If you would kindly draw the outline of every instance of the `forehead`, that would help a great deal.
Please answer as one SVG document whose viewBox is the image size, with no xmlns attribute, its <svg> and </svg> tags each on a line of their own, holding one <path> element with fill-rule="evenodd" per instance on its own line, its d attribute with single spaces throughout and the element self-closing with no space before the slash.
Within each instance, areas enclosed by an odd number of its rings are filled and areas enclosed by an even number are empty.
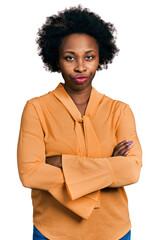
<svg viewBox="0 0 159 240">
<path fill-rule="evenodd" d="M 69 50 L 79 51 L 93 49 L 97 51 L 98 50 L 98 46 L 97 42 L 95 38 L 87 34 L 82 34 L 84 33 L 79 34 L 75 33 L 77 34 L 71 34 L 63 38 L 60 48 L 62 51 L 70 49 Z"/>
</svg>

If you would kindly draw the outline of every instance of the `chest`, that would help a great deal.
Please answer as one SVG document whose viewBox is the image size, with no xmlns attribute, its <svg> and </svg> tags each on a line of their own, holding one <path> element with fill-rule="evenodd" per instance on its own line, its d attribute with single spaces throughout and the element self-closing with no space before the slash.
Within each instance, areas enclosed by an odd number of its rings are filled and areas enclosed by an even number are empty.
<svg viewBox="0 0 159 240">
<path fill-rule="evenodd" d="M 80 150 L 81 151 L 85 152 L 87 147 L 86 134 L 88 134 L 85 130 L 83 122 L 78 123 L 78 131 L 75 131 L 76 125 L 77 124 L 66 109 L 61 107 L 60 111 L 54 111 L 44 112 L 44 115 L 42 124 L 45 136 L 44 136 L 46 156 L 51 156 L 55 155 L 66 154 L 79 155 Z M 114 127 L 111 116 L 104 118 L 98 112 L 90 119 L 91 125 L 100 145 L 101 151 L 101 157 L 110 157 L 116 144 L 116 138 L 115 134 Z M 83 117 L 86 109 L 86 105 L 78 107 L 78 108 L 81 113 Z M 92 138 L 91 141 L 95 141 Z M 97 148 L 94 145 L 93 148 Z M 91 132 L 90 133 L 91 136 Z"/>
</svg>

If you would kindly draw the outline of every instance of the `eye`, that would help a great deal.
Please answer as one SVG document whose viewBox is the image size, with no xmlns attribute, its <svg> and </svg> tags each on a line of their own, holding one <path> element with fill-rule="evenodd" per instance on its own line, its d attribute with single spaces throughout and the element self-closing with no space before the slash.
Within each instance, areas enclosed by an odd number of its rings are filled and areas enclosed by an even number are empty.
<svg viewBox="0 0 159 240">
<path fill-rule="evenodd" d="M 73 57 L 71 56 L 67 56 L 66 55 L 65 60 L 69 61 L 73 60 Z"/>
<path fill-rule="evenodd" d="M 88 56 L 86 58 L 89 60 L 91 60 L 95 57 L 93 56 Z"/>
</svg>

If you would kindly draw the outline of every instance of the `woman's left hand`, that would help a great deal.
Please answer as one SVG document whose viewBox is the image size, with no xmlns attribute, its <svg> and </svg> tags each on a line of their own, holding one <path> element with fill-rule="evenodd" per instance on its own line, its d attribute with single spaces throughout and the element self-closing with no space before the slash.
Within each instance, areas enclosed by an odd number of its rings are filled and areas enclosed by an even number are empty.
<svg viewBox="0 0 159 240">
<path fill-rule="evenodd" d="M 126 140 L 121 142 L 116 146 L 115 147 L 114 149 L 111 157 L 116 156 L 125 156 L 129 153 L 128 152 L 132 146 L 133 141 L 131 141 L 127 142 Z"/>
<path fill-rule="evenodd" d="M 46 163 L 51 165 L 62 169 L 62 155 L 56 155 L 52 156 L 46 157 Z"/>
</svg>

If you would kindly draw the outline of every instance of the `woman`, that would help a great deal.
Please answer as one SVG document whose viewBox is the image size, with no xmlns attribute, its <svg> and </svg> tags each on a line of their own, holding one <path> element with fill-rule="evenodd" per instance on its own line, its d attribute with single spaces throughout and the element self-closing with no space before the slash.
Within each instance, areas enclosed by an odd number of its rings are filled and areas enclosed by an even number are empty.
<svg viewBox="0 0 159 240">
<path fill-rule="evenodd" d="M 131 224 L 129 216 L 127 196 L 123 186 L 135 183 L 138 181 L 142 164 L 142 152 L 136 131 L 134 116 L 128 104 L 108 97 L 100 93 L 91 85 L 97 71 L 107 67 L 108 63 L 111 63 L 114 57 L 118 52 L 113 34 L 115 30 L 113 25 L 105 22 L 97 15 L 80 6 L 71 8 L 47 18 L 46 22 L 39 31 L 37 41 L 39 48 L 39 55 L 41 56 L 47 70 L 61 73 L 65 83 L 60 83 L 54 90 L 42 96 L 33 98 L 27 101 L 23 111 L 17 151 L 19 175 L 23 185 L 32 189 L 33 215 L 34 228 L 33 239 L 88 240 L 105 240 L 130 239 L 131 231 Z"/>
</svg>

